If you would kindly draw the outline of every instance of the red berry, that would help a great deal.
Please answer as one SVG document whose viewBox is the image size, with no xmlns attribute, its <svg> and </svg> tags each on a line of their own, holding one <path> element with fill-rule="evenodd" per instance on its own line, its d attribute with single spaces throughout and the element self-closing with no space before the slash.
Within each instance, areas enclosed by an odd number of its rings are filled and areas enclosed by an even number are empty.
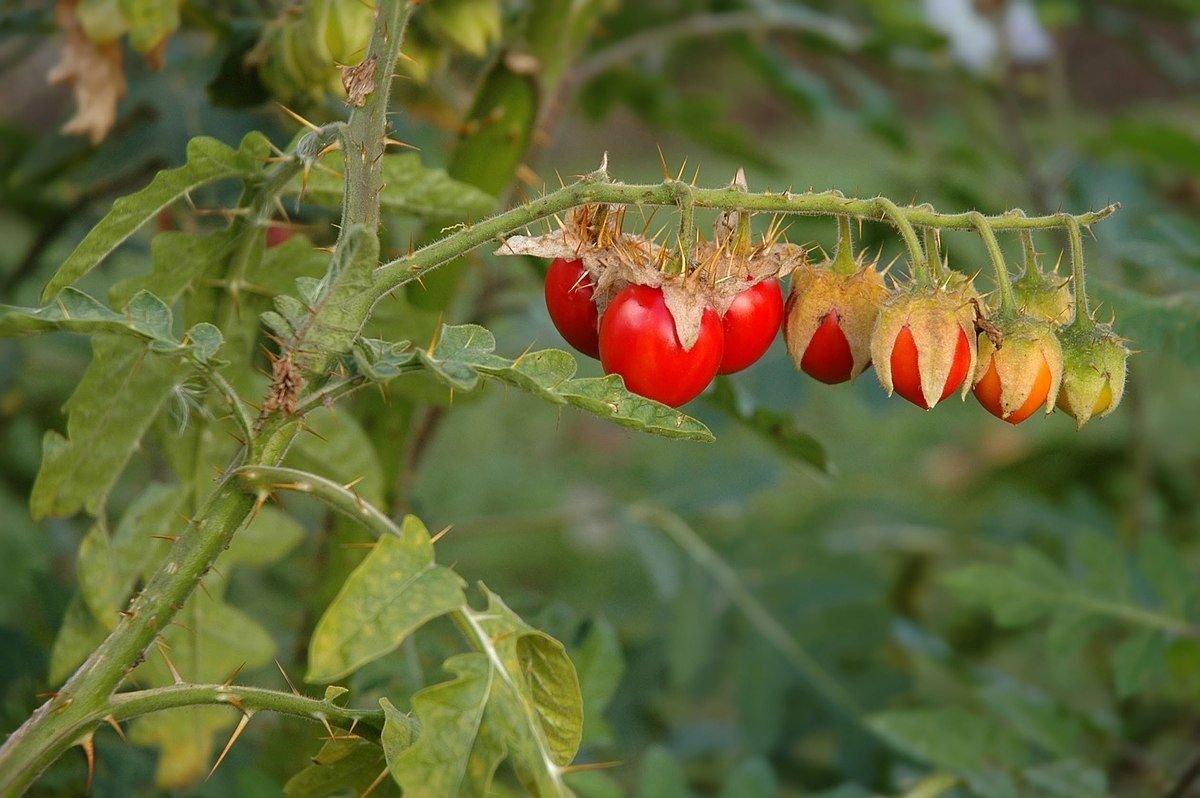
<svg viewBox="0 0 1200 798">
<path fill-rule="evenodd" d="M 544 286 L 546 305 L 553 323 L 564 339 L 579 352 L 594 358 L 599 357 L 599 315 L 593 298 L 594 283 L 580 260 L 567 260 L 559 258 L 554 260 L 547 273 Z"/>
<path fill-rule="evenodd" d="M 291 238 L 293 234 L 293 230 L 289 227 L 278 224 L 273 224 L 267 227 L 266 234 L 266 246 L 269 248 L 279 246 Z"/>
<path fill-rule="evenodd" d="M 599 338 L 600 360 L 606 373 L 621 374 L 629 391 L 674 407 L 685 404 L 700 394 L 716 375 L 723 356 L 724 340 L 721 320 L 714 309 L 706 308 L 703 313 L 698 337 L 691 349 L 685 350 L 678 336 L 675 321 L 665 303 L 662 290 L 643 285 L 631 285 L 620 292 L 608 306 L 601 320 Z"/>
<path fill-rule="evenodd" d="M 738 294 L 722 318 L 724 337 L 724 353 L 718 373 L 727 374 L 742 370 L 760 359 L 770 346 L 779 330 L 784 311 L 784 302 L 781 288 L 777 279 L 770 278 L 757 283 Z"/>
<path fill-rule="evenodd" d="M 921 386 L 921 374 L 917 347 L 910 329 L 906 326 L 897 334 L 890 358 L 892 387 L 902 397 L 924 409 L 930 409 L 930 405 L 925 401 Z M 953 360 L 942 394 L 937 401 L 943 401 L 962 385 L 969 369 L 971 358 L 970 344 L 964 331 L 960 329 Z"/>
<path fill-rule="evenodd" d="M 822 320 L 809 342 L 800 364 L 801 369 L 807 374 L 824 383 L 835 384 L 847 381 L 851 378 L 854 360 L 848 341 L 840 326 L 837 311 L 830 311 Z"/>
</svg>

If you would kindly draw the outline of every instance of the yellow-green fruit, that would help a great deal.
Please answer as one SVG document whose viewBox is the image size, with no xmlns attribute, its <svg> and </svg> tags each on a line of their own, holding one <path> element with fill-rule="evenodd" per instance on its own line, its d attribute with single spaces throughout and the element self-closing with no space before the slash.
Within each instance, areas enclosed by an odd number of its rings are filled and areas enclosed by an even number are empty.
<svg viewBox="0 0 1200 798">
<path fill-rule="evenodd" d="M 1118 406 L 1123 396 L 1129 351 L 1124 342 L 1106 325 L 1098 325 L 1093 328 L 1068 329 L 1062 333 L 1062 345 L 1064 356 L 1064 372 L 1061 390 L 1057 401 L 1058 407 L 1075 419 L 1078 427 L 1082 427 L 1090 418 L 1107 416 Z"/>
<path fill-rule="evenodd" d="M 1013 284 L 1013 292 L 1017 307 L 1028 315 L 1060 326 L 1070 321 L 1074 304 L 1072 292 L 1066 280 L 1058 280 L 1052 275 L 1048 277 L 1039 274 L 1032 276 L 1027 274 Z"/>
</svg>

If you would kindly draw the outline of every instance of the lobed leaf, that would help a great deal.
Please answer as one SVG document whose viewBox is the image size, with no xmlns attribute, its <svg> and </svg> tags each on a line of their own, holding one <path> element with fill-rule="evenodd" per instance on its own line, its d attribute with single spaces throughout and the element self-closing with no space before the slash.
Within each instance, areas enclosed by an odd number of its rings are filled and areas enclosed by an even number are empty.
<svg viewBox="0 0 1200 798">
<path fill-rule="evenodd" d="M 710 441 L 714 437 L 704 424 L 678 411 L 627 391 L 618 375 L 595 378 L 574 378 L 577 364 L 571 355 L 559 349 L 525 353 L 513 361 L 494 354 L 496 342 L 492 333 L 484 327 L 468 324 L 454 326 L 444 325 L 434 346 L 427 350 L 416 349 L 417 356 L 428 369 L 446 383 L 461 390 L 473 390 L 484 376 L 514 385 L 552 403 L 571 405 L 608 419 L 620 425 L 666 437 Z"/>
<path fill-rule="evenodd" d="M 164 208 L 196 188 L 217 180 L 234 177 L 248 178 L 258 174 L 270 152 L 269 142 L 261 133 L 253 132 L 246 135 L 236 150 L 215 139 L 203 136 L 192 139 L 187 145 L 187 161 L 183 166 L 159 172 L 145 188 L 115 201 L 111 210 L 83 239 L 48 283 L 42 294 L 42 301 L 47 302 L 62 290 L 76 282 L 94 268 L 118 246 Z"/>
<path fill-rule="evenodd" d="M 832 473 L 832 465 L 824 446 L 815 438 L 797 427 L 794 419 L 787 415 L 770 409 L 753 405 L 745 396 L 740 394 L 734 383 L 726 377 L 719 377 L 716 382 L 715 389 L 704 397 L 707 403 L 727 414 L 736 421 L 757 434 L 784 456 L 806 463 L 824 473 Z"/>
<path fill-rule="evenodd" d="M 329 798 L 336 795 L 366 795 L 386 768 L 384 752 L 378 745 L 356 736 L 344 736 L 328 740 L 313 759 L 311 764 L 292 777 L 284 786 L 283 793 L 287 798 Z M 384 781 L 376 786 L 371 794 L 377 796 L 396 796 L 398 792 L 393 784 Z"/>
<path fill-rule="evenodd" d="M 432 544 L 425 526 L 413 516 L 407 516 L 402 525 L 402 536 L 384 536 L 350 576 L 316 625 L 309 647 L 308 682 L 331 682 L 392 651 L 410 634 L 425 622 L 466 605 L 462 580 L 449 569 L 435 564 Z"/>
</svg>

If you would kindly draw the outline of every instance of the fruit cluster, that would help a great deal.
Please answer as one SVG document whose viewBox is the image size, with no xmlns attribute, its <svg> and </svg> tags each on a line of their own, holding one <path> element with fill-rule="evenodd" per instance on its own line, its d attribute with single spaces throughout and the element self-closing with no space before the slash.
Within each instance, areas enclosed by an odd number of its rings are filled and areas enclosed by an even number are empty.
<svg viewBox="0 0 1200 798">
<path fill-rule="evenodd" d="M 606 373 L 621 374 L 628 390 L 675 407 L 698 396 L 717 374 L 735 373 L 759 360 L 781 328 L 795 367 L 823 383 L 850 382 L 872 364 L 882 386 L 927 411 L 954 393 L 973 393 L 985 410 L 1014 425 L 1043 408 L 1047 414 L 1057 406 L 1082 425 L 1090 418 L 1109 414 L 1121 400 L 1129 351 L 1108 325 L 1097 323 L 1087 309 L 1078 225 L 1070 221 L 1075 288 L 1042 270 L 1030 233 L 1024 230 L 1025 272 L 1012 284 L 990 226 L 979 216 L 977 226 L 996 267 L 996 309 L 974 288 L 974 279 L 949 269 L 938 253 L 937 230 L 926 229 L 927 258 L 910 264 L 911 277 L 889 288 L 876 264 L 853 254 L 850 216 L 840 216 L 838 244 L 833 256 L 811 264 L 805 248 L 781 242 L 775 226 L 756 244 L 751 239 L 747 213 L 732 211 L 720 215 L 711 244 L 701 238 L 689 248 L 667 249 L 648 237 L 623 232 L 623 209 L 586 205 L 573 212 L 561 229 L 539 237 L 514 236 L 498 252 L 553 258 L 545 279 L 545 301 L 554 326 L 575 349 L 600 361 Z M 779 280 L 791 274 L 791 293 L 785 305 Z"/>
</svg>

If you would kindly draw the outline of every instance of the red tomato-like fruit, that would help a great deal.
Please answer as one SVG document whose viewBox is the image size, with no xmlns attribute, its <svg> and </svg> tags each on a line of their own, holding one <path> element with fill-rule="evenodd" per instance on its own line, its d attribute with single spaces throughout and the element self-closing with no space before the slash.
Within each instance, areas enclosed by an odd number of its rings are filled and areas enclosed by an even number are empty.
<svg viewBox="0 0 1200 798">
<path fill-rule="evenodd" d="M 827 384 L 836 384 L 850 380 L 854 364 L 853 356 L 847 339 L 840 326 L 838 314 L 831 310 L 824 318 L 812 337 L 801 361 L 801 369 L 809 375 Z"/>
<path fill-rule="evenodd" d="M 917 348 L 910 329 L 906 325 L 897 335 L 891 355 L 892 382 L 894 391 L 909 401 L 924 409 L 929 409 L 922 392 Z M 943 392 L 938 401 L 944 400 L 960 387 L 967 374 L 971 358 L 970 345 L 964 331 L 959 330 L 959 337 L 956 345 L 953 362 L 947 378 Z"/>
<path fill-rule="evenodd" d="M 553 261 L 547 273 L 544 287 L 546 305 L 553 323 L 564 339 L 573 347 L 580 352 L 594 358 L 599 357 L 599 315 L 593 299 L 594 283 L 580 260 L 567 260 L 559 258 Z"/>
<path fill-rule="evenodd" d="M 266 234 L 266 246 L 269 248 L 279 246 L 291 238 L 293 234 L 293 229 L 283 225 L 274 224 L 267 227 Z"/>
<path fill-rule="evenodd" d="M 1052 371 L 1044 356 L 1028 397 L 1022 406 L 1005 417 L 1001 402 L 1002 383 L 996 368 L 994 359 L 989 361 L 988 368 L 983 377 L 973 388 L 974 394 L 982 406 L 993 415 L 1014 425 L 1018 424 L 1030 417 L 1040 408 L 1045 405 L 1052 383 Z"/>
<path fill-rule="evenodd" d="M 762 281 L 739 293 L 722 318 L 724 337 L 724 353 L 718 373 L 727 374 L 739 371 L 753 364 L 765 353 L 778 333 L 784 313 L 784 300 L 779 282 L 774 277 Z"/>
<path fill-rule="evenodd" d="M 683 405 L 700 394 L 716 375 L 724 353 L 724 338 L 721 320 L 714 309 L 706 308 L 702 317 L 699 337 L 690 350 L 685 350 L 678 337 L 674 320 L 666 306 L 661 289 L 642 285 L 631 285 L 620 292 L 608 306 L 601 320 L 599 338 L 600 360 L 606 373 L 621 374 L 629 391 L 673 407 Z"/>
</svg>

